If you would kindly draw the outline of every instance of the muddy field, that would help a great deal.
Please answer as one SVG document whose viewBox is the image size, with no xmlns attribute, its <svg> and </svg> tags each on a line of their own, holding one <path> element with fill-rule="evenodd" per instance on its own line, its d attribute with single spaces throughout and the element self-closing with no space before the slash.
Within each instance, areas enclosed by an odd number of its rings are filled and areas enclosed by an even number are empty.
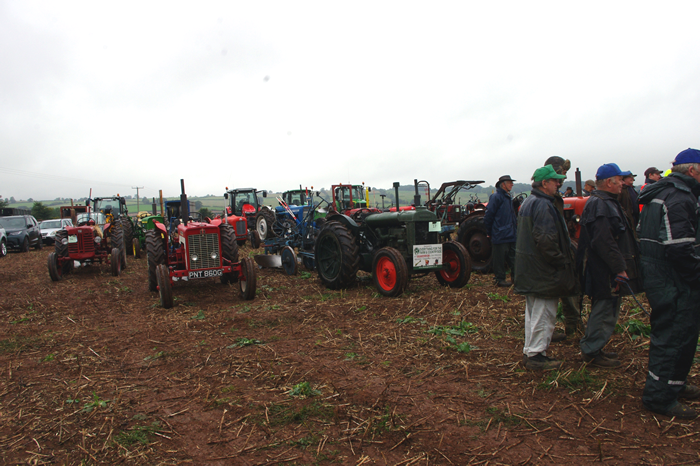
<svg viewBox="0 0 700 466">
<path fill-rule="evenodd" d="M 62 282 L 51 283 L 46 267 L 48 249 L 0 258 L 0 461 L 4 464 L 136 464 L 287 465 L 342 464 L 346 465 L 604 463 L 613 464 L 699 464 L 699 421 L 675 422 L 643 411 L 640 400 L 646 369 L 648 320 L 628 297 L 623 304 L 621 333 L 615 335 L 608 349 L 619 352 L 623 367 L 612 371 L 584 368 L 575 340 L 551 345 L 552 354 L 565 360 L 562 372 L 534 373 L 521 369 L 524 300 L 507 289 L 492 287 L 492 275 L 472 275 L 469 286 L 459 290 L 441 288 L 433 275 L 412 280 L 406 293 L 399 299 L 380 298 L 366 278 L 350 289 L 335 293 L 321 287 L 315 275 L 303 272 L 291 278 L 276 270 L 259 270 L 257 299 L 246 302 L 239 300 L 237 285 L 223 285 L 212 279 L 174 285 L 175 308 L 160 309 L 157 294 L 147 291 L 146 259 L 131 260 L 120 278 L 111 277 L 107 266 L 80 268 Z M 691 382 L 700 384 L 696 365 L 691 373 Z"/>
</svg>

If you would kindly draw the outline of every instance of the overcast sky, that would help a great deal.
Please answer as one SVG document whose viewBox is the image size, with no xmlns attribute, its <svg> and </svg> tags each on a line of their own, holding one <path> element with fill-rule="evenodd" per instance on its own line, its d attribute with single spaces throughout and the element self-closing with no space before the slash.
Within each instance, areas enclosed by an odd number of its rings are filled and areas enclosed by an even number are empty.
<svg viewBox="0 0 700 466">
<path fill-rule="evenodd" d="M 611 161 L 641 176 L 650 165 L 664 170 L 679 151 L 700 145 L 700 75 L 699 2 L 468 2 L 352 1 L 100 2 L 0 0 L 0 196 L 43 199 L 92 195 L 135 194 L 150 196 L 179 194 L 179 180 L 184 177 L 188 195 L 222 194 L 226 187 L 254 187 L 279 191 L 302 186 L 326 187 L 343 181 L 387 188 L 395 181 L 410 185 L 415 177 L 435 185 L 454 179 L 484 180 L 491 186 L 503 173 L 525 182 L 548 156 L 560 155 L 582 170 L 584 179 L 594 177 L 597 166 Z"/>
</svg>

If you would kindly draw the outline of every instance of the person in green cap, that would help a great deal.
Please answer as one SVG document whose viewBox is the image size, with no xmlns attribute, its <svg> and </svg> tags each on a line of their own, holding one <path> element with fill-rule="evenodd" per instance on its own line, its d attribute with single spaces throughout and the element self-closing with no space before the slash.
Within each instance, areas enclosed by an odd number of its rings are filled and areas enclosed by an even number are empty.
<svg viewBox="0 0 700 466">
<path fill-rule="evenodd" d="M 525 338 L 522 363 L 529 370 L 548 370 L 560 368 L 561 362 L 546 355 L 554 330 L 559 297 L 574 296 L 578 294 L 578 284 L 575 274 L 575 261 L 564 217 L 554 204 L 554 196 L 559 187 L 559 180 L 564 179 L 565 175 L 558 174 L 552 165 L 547 165 L 536 170 L 533 175 L 532 191 L 520 208 L 518 216 L 518 227 L 516 244 L 515 275 L 514 289 L 518 293 L 526 296 L 525 323 Z"/>
</svg>

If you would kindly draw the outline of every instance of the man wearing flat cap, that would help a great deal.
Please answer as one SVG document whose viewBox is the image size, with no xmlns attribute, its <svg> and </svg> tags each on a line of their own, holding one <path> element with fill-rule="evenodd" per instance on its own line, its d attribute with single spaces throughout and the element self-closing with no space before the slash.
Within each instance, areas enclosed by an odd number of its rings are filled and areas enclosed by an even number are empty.
<svg viewBox="0 0 700 466">
<path fill-rule="evenodd" d="M 595 189 L 595 182 L 592 180 L 587 180 L 584 185 L 583 188 L 583 194 L 582 192 L 583 197 L 588 197 Z"/>
<path fill-rule="evenodd" d="M 580 297 L 577 296 L 561 297 L 562 310 L 565 320 L 565 332 L 557 331 L 554 333 L 553 340 L 555 342 L 563 341 L 568 337 L 573 337 L 578 333 L 583 333 L 583 325 L 579 305 L 579 301 Z M 571 166 L 571 162 L 567 159 L 557 156 L 552 156 L 545 161 L 544 165 L 552 165 L 557 174 L 564 175 L 564 178 L 557 180 L 558 184 L 558 189 L 554 196 L 554 204 L 558 211 L 564 216 L 564 202 L 559 190 L 562 186 L 568 172 Z"/>
<path fill-rule="evenodd" d="M 636 175 L 632 174 L 631 171 L 622 171 L 622 188 L 618 199 L 623 210 L 628 215 L 628 219 L 635 230 L 639 220 L 639 212 L 638 195 L 634 187 L 634 183 Z"/>
<path fill-rule="evenodd" d="M 645 178 L 645 182 L 640 189 L 640 193 L 648 184 L 652 184 L 658 181 L 662 178 L 662 172 L 655 167 L 651 167 L 644 171 Z"/>
<path fill-rule="evenodd" d="M 695 355 L 700 325 L 700 219 L 698 199 L 700 192 L 700 151 L 688 148 L 677 155 L 670 175 L 645 187 L 640 196 L 640 202 L 643 206 L 638 232 L 640 243 L 643 280 L 647 298 L 652 309 L 648 373 L 642 399 L 644 407 L 653 412 L 682 419 L 691 419 L 697 416 L 696 410 L 678 401 L 679 399 L 692 400 L 700 399 L 700 388 L 687 383 L 687 377 Z"/>
<path fill-rule="evenodd" d="M 579 341 L 583 360 L 592 366 L 606 368 L 620 367 L 621 363 L 616 353 L 602 351 L 614 332 L 619 315 L 622 295 L 628 295 L 639 290 L 638 251 L 637 241 L 629 221 L 618 200 L 622 187 L 622 179 L 623 173 L 615 163 L 601 165 L 596 174 L 596 189 L 589 198 L 583 210 L 580 221 L 581 228 L 577 252 L 577 266 L 582 287 L 585 294 L 591 297 L 591 312 L 588 319 L 584 337 Z"/>
<path fill-rule="evenodd" d="M 508 174 L 500 177 L 496 185 L 496 192 L 490 196 L 484 217 L 484 224 L 490 237 L 492 246 L 492 264 L 497 286 L 508 287 L 513 283 L 506 281 L 506 272 L 509 267 L 511 271 L 511 280 L 514 275 L 515 247 L 517 229 L 516 214 L 511 193 L 514 181 Z"/>
<path fill-rule="evenodd" d="M 562 363 L 546 355 L 554 330 L 559 299 L 563 296 L 574 296 L 578 294 L 578 284 L 574 272 L 575 261 L 566 224 L 563 215 L 554 205 L 554 195 L 559 189 L 559 181 L 566 177 L 557 173 L 550 164 L 536 170 L 533 175 L 532 191 L 519 209 L 515 267 L 516 270 L 514 288 L 516 292 L 526 296 L 525 323 L 525 338 L 522 363 L 529 370 L 547 370 L 558 369 Z"/>
</svg>

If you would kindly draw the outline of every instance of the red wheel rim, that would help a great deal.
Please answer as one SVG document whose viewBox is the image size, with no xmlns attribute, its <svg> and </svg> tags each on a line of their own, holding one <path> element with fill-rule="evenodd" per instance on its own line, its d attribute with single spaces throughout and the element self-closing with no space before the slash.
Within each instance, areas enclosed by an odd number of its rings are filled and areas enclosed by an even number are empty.
<svg viewBox="0 0 700 466">
<path fill-rule="evenodd" d="M 376 273 L 377 281 L 380 287 L 385 290 L 392 290 L 396 286 L 397 278 L 396 269 L 392 260 L 386 257 L 381 257 L 377 262 L 375 273 Z"/>
<path fill-rule="evenodd" d="M 459 276 L 460 271 L 460 267 L 459 258 L 456 252 L 449 250 L 445 249 L 443 252 L 443 265 L 447 265 L 448 268 L 440 271 L 440 273 L 444 280 L 448 282 L 452 282 L 456 280 Z"/>
</svg>

